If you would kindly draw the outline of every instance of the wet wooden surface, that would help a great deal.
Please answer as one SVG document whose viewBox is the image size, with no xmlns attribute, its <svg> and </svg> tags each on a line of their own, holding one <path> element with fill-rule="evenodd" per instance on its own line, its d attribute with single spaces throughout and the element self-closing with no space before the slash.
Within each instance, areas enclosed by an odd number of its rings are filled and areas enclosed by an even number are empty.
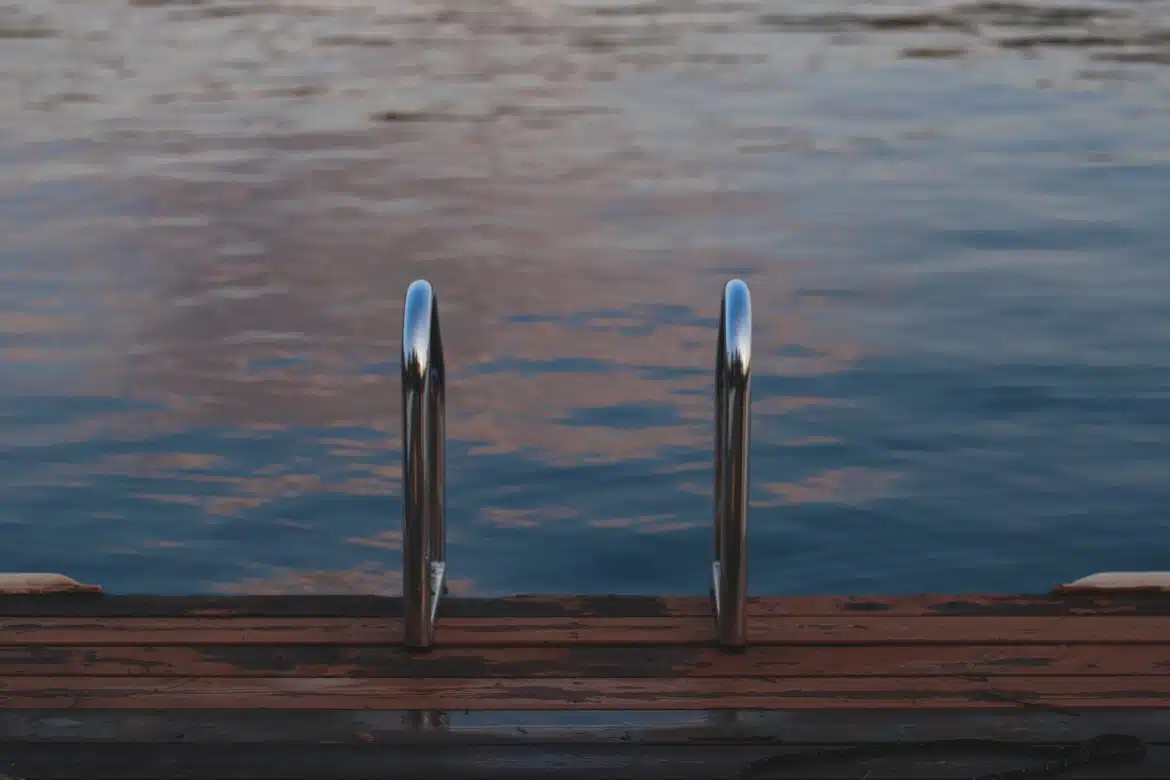
<svg viewBox="0 0 1170 780">
<path fill-rule="evenodd" d="M 1097 767 L 1068 777 L 1170 777 L 1170 596 L 1138 592 L 1027 596 L 816 597 L 752 599 L 749 610 L 750 647 L 737 654 L 716 647 L 709 603 L 701 598 L 524 597 L 444 602 L 435 649 L 421 654 L 400 646 L 399 600 L 373 597 L 3 597 L 0 608 L 0 772 L 21 777 L 527 777 L 558 767 L 562 777 L 717 777 L 778 748 L 851 744 L 863 733 L 870 740 L 979 738 L 1064 744 L 1104 731 L 1136 734 L 1151 746 L 1141 767 Z M 768 774 L 773 777 L 961 777 L 1021 765 L 1021 756 L 964 755 L 918 765 L 871 759 Z M 601 718 L 586 726 L 549 730 L 547 719 L 592 712 Z M 636 715 L 657 725 L 617 729 L 611 724 Z M 519 712 L 537 719 L 529 727 L 500 726 Z M 496 718 L 491 724 L 452 728 L 458 718 Z M 192 743 L 216 742 L 210 753 Z"/>
<path fill-rule="evenodd" d="M 1090 614 L 1103 615 L 1170 616 L 1170 593 L 1141 590 L 1114 594 L 1072 593 L 1065 595 L 918 595 L 891 597 L 851 596 L 756 597 L 748 599 L 749 614 L 756 618 L 772 615 L 825 616 L 868 614 L 911 616 L 958 616 L 1027 617 Z M 51 595 L 47 596 L 0 596 L 0 617 L 72 617 L 402 617 L 402 606 L 399 598 L 370 596 L 149 596 Z M 710 617 L 711 607 L 708 598 L 688 596 L 524 595 L 489 599 L 469 598 L 444 600 L 442 607 L 443 618 L 654 617 Z"/>
<path fill-rule="evenodd" d="M 724 780 L 731 778 L 749 762 L 782 753 L 794 757 L 792 766 L 782 766 L 752 779 L 853 780 L 969 779 L 1041 764 L 1019 751 L 1007 755 L 987 756 L 939 751 L 922 757 L 904 756 L 819 763 L 794 760 L 816 747 L 783 748 L 752 746 L 559 746 L 555 747 L 487 746 L 431 748 L 370 745 L 313 745 L 295 744 L 218 746 L 214 753 L 199 745 L 165 745 L 148 749 L 109 744 L 78 744 L 65 752 L 53 745 L 25 744 L 10 750 L 10 764 L 24 772 L 23 778 L 70 777 L 147 780 L 163 778 L 209 778 L 243 780 L 417 778 L 421 780 L 549 780 Z M 1142 762 L 1093 767 L 1060 775 L 1061 780 L 1165 779 L 1170 768 L 1170 746 L 1150 746 Z"/>
<path fill-rule="evenodd" d="M 656 709 L 1009 708 L 1021 706 L 1139 708 L 1170 707 L 1170 598 L 1160 593 L 1043 596 L 922 596 L 884 599 L 818 597 L 753 599 L 749 611 L 750 648 L 739 654 L 717 648 L 709 603 L 701 598 L 520 597 L 490 600 L 451 600 L 442 606 L 435 650 L 418 654 L 400 646 L 399 600 L 367 597 L 135 597 L 81 596 L 0 598 L 0 704 L 7 708 L 195 709 L 283 709 L 652 710 Z"/>
</svg>

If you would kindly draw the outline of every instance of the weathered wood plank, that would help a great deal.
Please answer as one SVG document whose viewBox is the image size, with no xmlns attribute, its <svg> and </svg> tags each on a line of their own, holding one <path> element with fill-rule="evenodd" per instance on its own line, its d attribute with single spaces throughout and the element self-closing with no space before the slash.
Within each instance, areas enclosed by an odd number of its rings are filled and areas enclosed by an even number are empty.
<svg viewBox="0 0 1170 780">
<path fill-rule="evenodd" d="M 1170 674 L 1170 644 L 1158 645 L 984 645 L 754 646 L 739 654 L 729 654 L 715 648 L 694 645 L 626 646 L 580 646 L 439 648 L 422 655 L 397 647 L 363 647 L 318 645 L 263 645 L 54 647 L 36 645 L 0 648 L 0 676 L 128 676 L 139 675 L 187 677 L 432 677 L 436 678 L 675 677 L 826 677 L 983 675 L 988 676 L 1121 676 Z"/>
<path fill-rule="evenodd" d="M 78 596 L 74 595 L 30 597 L 0 595 L 0 616 L 125 617 L 177 618 L 184 617 L 341 617 L 402 618 L 402 598 L 366 595 L 208 596 L 146 596 L 132 595 Z M 632 617 L 706 616 L 712 611 L 708 599 L 695 597 L 540 595 L 491 598 L 447 598 L 442 603 L 442 615 L 453 618 Z"/>
<path fill-rule="evenodd" d="M 442 712 L 442 728 L 418 729 L 416 712 L 400 710 L 180 710 L 128 710 L 48 709 L 0 710 L 0 733 L 9 741 L 184 743 L 218 745 L 230 743 L 379 744 L 441 746 L 457 745 L 608 744 L 670 745 L 713 744 L 849 744 L 861 736 L 874 743 L 971 738 L 1016 742 L 1072 743 L 1105 733 L 1134 735 L 1151 743 L 1170 745 L 1170 709 L 1081 709 L 1071 718 L 1066 712 L 1034 708 L 1006 710 L 937 710 L 916 708 L 884 710 L 831 709 L 718 711 L 573 711 Z"/>
<path fill-rule="evenodd" d="M 332 709 L 393 708 L 427 710 L 550 710 L 573 709 L 626 710 L 888 708 L 917 707 L 932 709 L 1045 707 L 1071 710 L 1081 708 L 1170 708 L 1170 676 L 1130 677 L 1048 677 L 996 678 L 956 677 L 606 679 L 602 678 L 492 679 L 316 678 L 136 678 L 14 677 L 0 679 L 0 708 L 35 708 L 164 709 L 171 708 Z"/>
<path fill-rule="evenodd" d="M 391 645 L 401 642 L 401 621 L 394 619 L 362 618 L 31 618 L 0 618 L 0 646 L 37 645 L 79 646 L 186 645 L 223 644 L 248 645 Z M 454 618 L 441 621 L 436 641 L 461 646 L 516 646 L 564 643 L 618 644 L 655 643 L 702 643 L 713 639 L 713 621 L 709 618 L 686 617 L 682 618 L 550 618 L 478 619 Z"/>
<path fill-rule="evenodd" d="M 846 780 L 890 778 L 965 778 L 1037 764 L 1021 751 L 926 751 L 884 758 L 818 762 L 797 751 L 766 747 L 612 745 L 590 748 L 570 746 L 453 748 L 443 751 L 375 745 L 224 745 L 211 752 L 198 745 L 157 745 L 66 743 L 5 745 L 0 750 L 0 771 L 20 779 L 73 778 L 77 780 L 238 779 L 325 780 L 423 778 L 430 780 L 526 780 L 553 776 L 565 780 L 706 780 L 733 776 L 750 761 L 781 753 L 793 763 L 768 773 L 766 777 Z M 1143 761 L 1092 767 L 1062 776 L 1095 780 L 1122 778 L 1162 778 L 1170 776 L 1170 748 L 1157 746 L 1148 748 Z"/>
<path fill-rule="evenodd" d="M 931 594 L 900 596 L 826 596 L 760 597 L 748 599 L 748 614 L 757 618 L 787 616 L 854 616 L 863 614 L 908 617 L 1053 617 L 1079 615 L 1097 615 L 1170 616 L 1170 594 L 1132 593 L 1107 594 L 1098 592 L 1064 595 L 1000 595 L 966 594 L 953 595 Z M 706 610 L 695 614 L 710 614 L 708 606 Z M 706 600 L 696 600 L 700 604 L 706 604 Z"/>
<path fill-rule="evenodd" d="M 752 616 L 834 616 L 866 614 L 897 616 L 1051 616 L 1091 614 L 1170 616 L 1170 593 L 1130 592 L 1113 593 L 1092 592 L 1044 595 L 929 594 L 900 596 L 770 596 L 749 598 L 748 609 Z M 401 598 L 362 595 L 214 596 L 128 596 L 52 595 L 32 597 L 0 595 L 0 616 L 115 617 L 341 617 L 401 618 Z M 453 598 L 443 601 L 442 615 L 447 618 L 698 617 L 712 614 L 708 598 L 699 596 L 557 595 L 535 595 L 498 598 Z"/>
<path fill-rule="evenodd" d="M 914 644 L 972 644 L 997 643 L 1054 644 L 1164 644 L 1170 641 L 1170 618 L 1121 616 L 1005 617 L 909 617 L 860 615 L 851 617 L 796 618 L 792 617 L 756 618 L 749 621 L 749 640 L 754 644 L 826 645 L 899 643 Z M 238 644 L 243 645 L 389 645 L 400 641 L 401 625 L 398 620 L 366 618 L 207 618 L 0 618 L 0 646 L 40 645 L 89 646 Z M 713 640 L 713 623 L 710 618 L 678 617 L 670 618 L 626 618 L 442 619 L 436 634 L 439 646 L 528 646 L 554 644 L 628 645 L 633 644 L 703 644 Z"/>
</svg>

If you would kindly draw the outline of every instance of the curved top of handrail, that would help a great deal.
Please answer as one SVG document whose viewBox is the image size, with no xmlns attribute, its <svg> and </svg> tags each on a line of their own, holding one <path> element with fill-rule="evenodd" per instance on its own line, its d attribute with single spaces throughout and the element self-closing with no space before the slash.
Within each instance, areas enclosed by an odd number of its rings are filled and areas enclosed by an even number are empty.
<svg viewBox="0 0 1170 780">
<path fill-rule="evenodd" d="M 752 344 L 752 318 L 750 293 L 747 285 L 742 280 L 732 279 L 725 286 L 721 314 L 719 341 L 719 371 L 731 372 L 732 376 L 727 378 L 745 378 L 750 371 Z"/>
<path fill-rule="evenodd" d="M 437 299 L 431 284 L 425 280 L 417 280 L 411 284 L 406 293 L 404 312 L 402 350 L 402 365 L 403 375 L 421 379 L 433 365 L 443 377 L 443 359 Z"/>
</svg>

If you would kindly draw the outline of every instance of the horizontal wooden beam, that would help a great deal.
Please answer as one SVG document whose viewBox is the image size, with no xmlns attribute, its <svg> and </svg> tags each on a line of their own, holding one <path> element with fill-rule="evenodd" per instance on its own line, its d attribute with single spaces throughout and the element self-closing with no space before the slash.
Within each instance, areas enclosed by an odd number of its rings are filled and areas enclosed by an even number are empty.
<svg viewBox="0 0 1170 780">
<path fill-rule="evenodd" d="M 809 750 L 771 747 L 613 745 L 589 748 L 571 746 L 503 747 L 406 748 L 377 745 L 224 745 L 211 752 L 204 746 L 185 744 L 158 745 L 65 743 L 5 745 L 0 751 L 0 767 L 11 776 L 30 779 L 74 777 L 78 780 L 156 780 L 160 778 L 216 778 L 220 780 L 365 780 L 369 778 L 426 778 L 430 780 L 533 780 L 553 777 L 564 780 L 706 780 L 716 777 L 733 777 L 751 761 L 774 756 L 783 758 L 766 776 L 828 780 L 856 780 L 860 778 L 966 778 L 1039 765 L 1042 757 L 1017 748 L 957 751 L 901 750 L 897 756 L 830 761 L 813 759 Z M 1149 747 L 1141 761 L 1091 766 L 1068 776 L 1089 780 L 1164 778 L 1170 775 L 1170 747 Z"/>
<path fill-rule="evenodd" d="M 1099 616 L 1023 617 L 907 617 L 880 615 L 862 615 L 846 617 L 755 617 L 749 620 L 749 640 L 754 644 L 812 645 L 902 644 L 1161 644 L 1170 641 L 1170 617 Z M 0 646 L 44 645 L 67 646 L 200 645 L 391 645 L 401 642 L 401 622 L 390 618 L 30 618 L 0 618 Z M 663 618 L 518 618 L 494 620 L 461 618 L 441 619 L 436 633 L 438 646 L 493 646 L 679 644 L 704 644 L 714 641 L 713 621 L 702 617 Z"/>
<path fill-rule="evenodd" d="M 778 678 L 691 678 L 669 679 L 622 678 L 466 679 L 343 678 L 287 678 L 31 677 L 0 678 L 0 708 L 151 709 L 189 708 L 250 709 L 359 709 L 373 707 L 426 710 L 641 710 L 798 709 L 843 708 L 1008 709 L 1038 707 L 1072 710 L 1080 708 L 1170 708 L 1170 676 L 1124 677 L 1071 677 L 1049 676 L 998 678 L 956 677 Z"/>
<path fill-rule="evenodd" d="M 309 645 L 234 645 L 186 646 L 0 646 L 0 677 L 37 676 L 273 677 L 540 678 L 572 677 L 649 678 L 944 676 L 1122 676 L 1170 674 L 1170 645 L 977 645 L 755 646 L 738 655 L 698 645 L 664 645 L 438 648 L 422 655 L 397 647 Z"/>
<path fill-rule="evenodd" d="M 762 596 L 748 599 L 749 614 L 756 616 L 836 616 L 868 614 L 907 616 L 1052 616 L 1090 614 L 1170 616 L 1170 594 L 1090 592 L 1061 595 L 1034 595 L 936 594 L 893 596 Z M 287 596 L 97 596 L 73 594 L 53 596 L 0 596 L 0 616 L 119 617 L 341 617 L 401 618 L 401 598 L 357 595 Z M 441 612 L 447 618 L 698 617 L 712 614 L 709 599 L 701 596 L 534 595 L 496 598 L 445 598 Z"/>
<path fill-rule="evenodd" d="M 0 731 L 8 742 L 155 742 L 218 745 L 235 743 L 376 744 L 443 746 L 570 744 L 700 745 L 705 744 L 775 745 L 778 740 L 787 745 L 849 744 L 860 738 L 876 743 L 973 738 L 1022 743 L 1072 743 L 1105 733 L 1134 735 L 1150 743 L 1170 745 L 1170 709 L 1081 709 L 1072 718 L 1066 711 L 1023 707 L 1011 710 L 854 709 L 702 711 L 545 711 L 474 712 L 459 710 L 427 713 L 431 721 L 437 715 L 442 727 L 420 729 L 418 711 L 373 709 L 349 710 L 196 709 L 192 710 L 0 709 Z"/>
</svg>

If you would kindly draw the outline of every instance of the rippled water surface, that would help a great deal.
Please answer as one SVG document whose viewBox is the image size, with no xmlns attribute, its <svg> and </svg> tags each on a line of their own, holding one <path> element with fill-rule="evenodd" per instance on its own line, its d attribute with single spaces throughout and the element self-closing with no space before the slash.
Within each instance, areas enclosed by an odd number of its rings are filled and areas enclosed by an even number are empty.
<svg viewBox="0 0 1170 780">
<path fill-rule="evenodd" d="M 59 570 L 117 591 L 396 591 L 400 582 L 399 354 L 403 292 L 413 278 L 431 278 L 440 296 L 449 373 L 449 561 L 460 592 L 705 592 L 710 551 L 712 396 L 715 326 L 722 282 L 737 274 L 750 283 L 756 316 L 750 587 L 760 593 L 1035 590 L 1098 570 L 1170 568 L 1170 0 L 1060 4 L 743 0 L 416 0 L 0 0 L 0 556 L 0 570 Z"/>
</svg>

